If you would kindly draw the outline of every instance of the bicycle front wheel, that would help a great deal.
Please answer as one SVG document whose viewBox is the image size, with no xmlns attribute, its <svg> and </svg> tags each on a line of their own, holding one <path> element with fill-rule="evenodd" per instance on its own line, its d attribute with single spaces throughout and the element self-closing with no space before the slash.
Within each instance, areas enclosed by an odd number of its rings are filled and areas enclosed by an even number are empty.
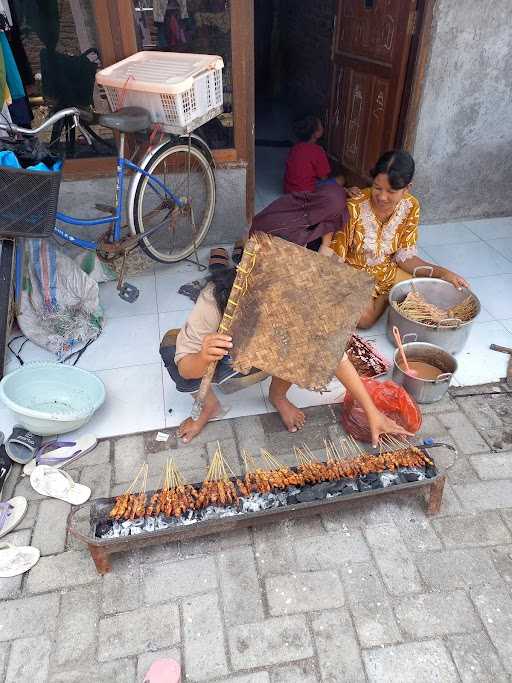
<svg viewBox="0 0 512 683">
<path fill-rule="evenodd" d="M 216 191 L 214 174 L 211 166 L 204 154 L 195 147 L 182 144 L 176 144 L 171 141 L 162 147 L 149 160 L 143 169 L 153 177 L 140 175 L 136 181 L 137 185 L 133 194 L 133 204 L 128 207 L 132 214 L 132 223 L 137 234 L 141 235 L 160 225 L 161 227 L 140 242 L 141 248 L 154 260 L 164 263 L 173 263 L 186 258 L 202 243 L 209 229 L 214 214 Z M 157 179 L 179 200 L 180 205 L 153 180 Z"/>
</svg>

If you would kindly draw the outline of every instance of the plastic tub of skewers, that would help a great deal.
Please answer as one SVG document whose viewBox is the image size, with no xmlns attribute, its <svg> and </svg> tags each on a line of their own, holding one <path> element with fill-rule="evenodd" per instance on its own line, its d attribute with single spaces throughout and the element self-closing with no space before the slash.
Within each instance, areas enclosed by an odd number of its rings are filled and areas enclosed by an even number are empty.
<svg viewBox="0 0 512 683">
<path fill-rule="evenodd" d="M 398 327 L 403 341 L 410 334 L 416 335 L 416 341 L 434 344 L 452 354 L 460 352 L 466 343 L 473 323 L 481 309 L 480 302 L 474 293 L 467 289 L 458 290 L 451 284 L 443 280 L 429 277 L 417 277 L 396 284 L 389 293 L 389 311 L 387 327 L 387 336 L 394 346 L 393 326 Z"/>
<path fill-rule="evenodd" d="M 104 546 L 109 553 L 123 550 L 124 545 L 163 538 L 162 542 L 219 532 L 238 526 L 249 526 L 285 516 L 310 513 L 326 505 L 336 505 L 358 497 L 430 485 L 440 476 L 429 450 L 387 437 L 376 452 L 366 453 L 349 437 L 336 444 L 331 441 L 325 441 L 325 461 L 318 461 L 306 445 L 295 450 L 297 466 L 286 467 L 267 451 L 262 450 L 260 463 L 244 451 L 245 475 L 235 477 L 218 447 L 203 483 L 186 484 L 172 459 L 167 463 L 161 489 L 146 493 L 147 465 L 143 466 L 126 492 L 116 498 L 98 499 L 92 503 L 90 515 L 90 534 L 85 535 L 75 529 L 74 518 L 79 512 L 72 513 L 70 532 L 90 546 Z"/>
</svg>

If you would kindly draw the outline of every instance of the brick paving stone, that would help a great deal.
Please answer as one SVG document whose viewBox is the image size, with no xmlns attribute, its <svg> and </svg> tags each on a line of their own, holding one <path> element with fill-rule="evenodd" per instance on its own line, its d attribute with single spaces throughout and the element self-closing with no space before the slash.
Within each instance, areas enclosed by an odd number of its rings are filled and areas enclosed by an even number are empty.
<svg viewBox="0 0 512 683">
<path fill-rule="evenodd" d="M 206 445 L 195 444 L 195 439 L 194 442 L 186 448 L 172 449 L 167 451 L 167 457 L 171 456 L 180 471 L 196 471 L 200 470 L 203 474 L 202 475 L 204 478 L 209 461 L 207 454 Z"/>
<path fill-rule="evenodd" d="M 267 448 L 267 441 L 265 431 L 262 424 L 260 416 L 256 415 L 254 416 L 246 416 L 238 418 L 233 421 L 233 426 L 234 432 L 239 448 L 239 452 L 246 449 L 253 453 L 259 452 L 259 448 Z"/>
<path fill-rule="evenodd" d="M 183 625 L 185 670 L 188 678 L 195 681 L 208 680 L 226 674 L 228 670 L 226 658 L 222 617 L 219 606 L 219 599 L 216 593 L 188 598 L 183 601 Z M 237 625 L 236 629 L 242 628 Z"/>
<path fill-rule="evenodd" d="M 23 578 L 23 574 L 17 576 L 6 578 L 0 578 L 0 600 L 12 599 L 18 597 L 21 593 L 21 589 Z M 31 531 L 30 529 L 20 530 L 16 529 L 7 536 L 1 539 L 0 538 L 0 543 L 5 541 L 16 546 L 25 546 L 30 545 Z"/>
<path fill-rule="evenodd" d="M 511 507 L 512 479 L 505 479 L 497 481 L 485 481 L 472 483 L 465 485 L 458 485 L 454 486 L 454 490 L 464 509 L 474 511 L 502 509 Z"/>
<path fill-rule="evenodd" d="M 144 443 L 142 435 L 133 435 L 116 440 L 114 444 L 114 472 L 113 481 L 117 483 L 130 481 L 136 476 L 138 469 L 145 460 Z"/>
<path fill-rule="evenodd" d="M 318 679 L 315 668 L 315 664 L 314 660 L 305 660 L 301 662 L 283 667 L 273 668 L 270 673 L 270 678 L 268 680 L 272 683 L 317 683 Z"/>
<path fill-rule="evenodd" d="M 27 511 L 25 515 L 16 528 L 18 530 L 28 529 L 32 530 L 35 524 L 37 518 L 39 507 L 39 501 L 33 501 L 28 503 Z"/>
<path fill-rule="evenodd" d="M 376 499 L 372 500 L 365 499 L 359 501 L 355 500 L 349 504 L 331 512 L 322 514 L 322 520 L 324 528 L 328 532 L 345 532 L 359 528 L 363 529 L 369 526 L 379 525 L 393 521 L 392 510 L 395 500 Z"/>
<path fill-rule="evenodd" d="M 232 677 L 226 678 L 218 679 L 217 683 L 270 683 L 269 673 L 264 671 L 260 672 L 256 672 L 246 675 Z"/>
<path fill-rule="evenodd" d="M 447 638 L 446 643 L 453 657 L 463 683 L 508 683 L 510 679 L 505 672 L 487 635 L 482 632 L 477 633 L 454 635 Z"/>
<path fill-rule="evenodd" d="M 442 549 L 441 541 L 435 532 L 429 519 L 426 517 L 424 507 L 419 502 L 417 496 L 413 499 L 405 498 L 399 500 L 397 496 L 396 504 L 392 510 L 391 515 L 394 522 L 398 528 L 403 539 L 407 547 L 414 552 L 424 552 Z"/>
<path fill-rule="evenodd" d="M 141 599 L 140 557 L 137 554 L 127 553 L 113 558 L 113 570 L 103 577 L 102 587 L 101 606 L 103 613 L 108 614 L 113 614 L 119 612 L 125 612 L 140 607 Z"/>
<path fill-rule="evenodd" d="M 400 600 L 395 609 L 396 618 L 400 627 L 407 639 L 411 639 L 440 636 L 448 634 L 471 632 L 481 630 L 481 625 L 470 600 L 462 589 L 449 593 L 432 593 L 407 597 Z"/>
<path fill-rule="evenodd" d="M 385 596 L 385 590 L 378 570 L 376 566 L 373 562 L 366 562 L 364 563 L 357 563 L 341 568 L 341 575 L 348 602 L 351 605 L 367 601 L 370 595 Z"/>
<path fill-rule="evenodd" d="M 359 649 L 350 617 L 346 609 L 339 609 L 317 614 L 312 617 L 312 626 L 318 657 L 322 683 L 337 683 L 343 681 L 358 683 L 365 680 Z M 297 682 L 302 679 L 296 678 Z"/>
<path fill-rule="evenodd" d="M 305 571 L 329 569 L 355 562 L 364 562 L 370 559 L 369 550 L 361 531 L 357 530 L 349 533 L 331 534 L 326 533 L 321 536 L 314 536 L 304 539 L 295 540 L 294 546 L 298 568 Z"/>
<path fill-rule="evenodd" d="M 79 664 L 68 667 L 64 667 L 57 672 L 53 673 L 48 682 L 51 683 L 135 683 L 136 679 L 135 666 L 135 660 L 125 658 L 111 662 L 99 663 Z"/>
<path fill-rule="evenodd" d="M 5 674 L 8 660 L 8 656 L 10 648 L 10 643 L 2 643 L 0 646 L 0 680 L 5 680 Z"/>
<path fill-rule="evenodd" d="M 448 479 L 452 484 L 460 484 L 469 483 L 478 479 L 477 474 L 471 463 L 471 458 L 459 450 L 457 445 L 452 437 L 448 435 L 442 437 L 443 442 L 451 445 L 458 449 L 457 454 L 448 448 L 442 447 L 436 448 L 432 452 L 436 465 L 440 468 L 444 468 Z"/>
<path fill-rule="evenodd" d="M 167 649 L 151 652 L 144 653 L 138 656 L 137 661 L 137 678 L 136 676 L 137 683 L 144 681 L 144 677 L 153 662 L 158 659 L 172 659 L 176 661 L 182 666 L 182 661 L 181 650 L 177 647 L 173 647 Z"/>
<path fill-rule="evenodd" d="M 501 546 L 496 546 L 489 549 L 490 555 L 498 572 L 505 583 L 512 585 L 512 544 Z"/>
<path fill-rule="evenodd" d="M 460 549 L 431 553 L 427 555 L 416 554 L 416 564 L 425 582 L 432 589 L 438 591 L 452 590 L 459 588 L 467 588 L 488 583 L 499 583 L 500 579 L 492 562 L 490 554 L 486 549 L 474 548 L 470 549 Z"/>
<path fill-rule="evenodd" d="M 162 429 L 143 433 L 144 447 L 144 452 L 148 455 L 166 450 L 169 448 L 177 448 L 177 439 L 176 430 L 168 428 L 169 429 Z M 155 438 L 160 433 L 166 434 L 168 437 L 167 441 L 160 441 Z"/>
<path fill-rule="evenodd" d="M 423 415 L 427 415 L 441 413 L 446 413 L 458 410 L 457 402 L 447 393 L 441 400 L 431 404 L 422 404 L 421 409 Z"/>
<path fill-rule="evenodd" d="M 448 480 L 445 483 L 441 507 L 439 514 L 438 512 L 437 518 L 445 516 L 455 515 L 463 511 L 463 508 L 452 486 Z"/>
<path fill-rule="evenodd" d="M 440 519 L 431 522 L 447 547 L 484 546 L 490 546 L 512 542 L 510 533 L 497 512 L 484 512 Z"/>
<path fill-rule="evenodd" d="M 200 445 L 204 445 L 209 442 L 229 438 L 233 436 L 232 420 L 218 420 L 207 423 L 207 424 L 199 434 L 195 436 L 192 442 L 185 444 L 181 439 L 177 438 L 177 451 L 182 450 L 193 449 Z"/>
<path fill-rule="evenodd" d="M 21 477 L 17 483 L 13 495 L 16 496 L 21 496 L 25 497 L 29 501 L 39 501 L 45 499 L 46 497 L 36 492 L 32 487 L 30 483 L 30 477 Z M 12 472 L 9 479 L 13 479 L 15 482 L 15 476 Z M 5 489 L 3 495 L 6 496 Z M 9 494 L 9 498 L 11 497 Z"/>
<path fill-rule="evenodd" d="M 262 594 L 256 571 L 254 549 L 250 546 L 236 548 L 222 552 L 218 557 L 219 576 L 224 609 L 224 621 L 228 626 L 261 620 L 264 616 Z"/>
<path fill-rule="evenodd" d="M 168 647 L 180 641 L 180 629 L 178 607 L 173 604 L 164 604 L 146 607 L 112 616 L 105 617 L 99 621 L 98 650 L 98 658 L 100 662 L 148 652 Z"/>
<path fill-rule="evenodd" d="M 436 415 L 423 415 L 422 425 L 416 436 L 422 439 L 429 438 L 440 439 L 441 435 L 445 434 L 447 430 L 442 424 Z"/>
<path fill-rule="evenodd" d="M 413 642 L 387 647 L 363 651 L 363 657 L 370 683 L 431 683 L 435 681 L 441 683 L 456 683 L 459 679 L 455 667 L 445 646 L 441 640 L 434 640 L 422 642 Z"/>
<path fill-rule="evenodd" d="M 19 683 L 23 682 L 32 683 L 46 683 L 47 677 L 51 644 L 50 639 L 44 636 L 25 638 L 13 642 L 11 648 L 5 681 L 5 683 Z"/>
<path fill-rule="evenodd" d="M 111 440 L 105 440 L 98 443 L 93 451 L 90 452 L 66 466 L 66 470 L 75 470 L 83 467 L 87 467 L 106 464 L 110 463 L 110 456 Z"/>
<path fill-rule="evenodd" d="M 299 432 L 293 433 L 287 432 L 281 422 L 280 431 L 267 432 L 268 446 L 269 450 L 279 459 L 281 458 L 281 453 L 290 453 L 294 451 L 294 446 L 301 448 L 305 442 L 313 451 L 316 449 L 324 449 L 324 441 L 326 437 L 327 429 L 325 425 L 310 424 L 306 421 L 304 428 Z M 271 417 L 276 414 L 269 414 L 265 416 L 261 416 L 261 419 Z M 280 420 L 280 417 L 276 416 Z"/>
<path fill-rule="evenodd" d="M 471 590 L 470 595 L 477 610 L 508 674 L 512 674 L 512 598 L 506 587 L 502 585 L 482 586 Z"/>
<path fill-rule="evenodd" d="M 99 581 L 99 576 L 88 552 L 84 551 L 70 550 L 59 555 L 42 557 L 29 574 L 26 585 L 29 593 L 38 593 L 47 592 L 59 588 L 69 588 Z"/>
<path fill-rule="evenodd" d="M 463 452 L 468 455 L 487 451 L 488 447 L 486 443 L 465 415 L 460 412 L 452 413 L 440 413 L 439 419 L 444 426 Z"/>
<path fill-rule="evenodd" d="M 191 539 L 180 542 L 180 557 L 188 558 L 200 555 L 212 555 L 233 548 L 251 544 L 251 536 L 249 528 L 243 528 Z"/>
<path fill-rule="evenodd" d="M 494 430 L 499 429 L 503 426 L 503 422 L 493 409 L 488 397 L 482 396 L 467 396 L 462 398 L 456 399 L 457 406 L 465 413 L 476 428 L 483 432 L 488 432 Z"/>
<path fill-rule="evenodd" d="M 91 498 L 94 499 L 104 497 L 108 497 L 110 491 L 112 472 L 112 468 L 110 464 L 100 464 L 98 465 L 84 467 L 81 472 L 80 479 L 80 483 L 88 486 L 91 490 Z"/>
<path fill-rule="evenodd" d="M 228 637 L 232 664 L 235 670 L 268 666 L 301 660 L 313 656 L 313 649 L 306 621 L 303 615 L 277 617 L 257 623 L 238 626 L 228 629 Z"/>
<path fill-rule="evenodd" d="M 278 574 L 287 572 L 295 568 L 296 564 L 293 544 L 290 539 L 279 533 L 283 526 L 282 524 L 258 527 L 253 529 L 255 550 L 255 556 L 259 572 L 263 576 L 271 574 Z"/>
<path fill-rule="evenodd" d="M 39 512 L 36 521 L 32 539 L 32 544 L 39 549 L 42 555 L 49 555 L 59 553 L 65 549 L 67 524 L 68 516 L 71 510 L 71 505 L 63 501 L 55 499 L 46 499 L 41 502 L 39 506 Z"/>
<path fill-rule="evenodd" d="M 399 595 L 406 593 L 420 591 L 423 586 L 411 555 L 401 538 L 399 530 L 395 526 L 387 524 L 377 527 L 371 527 L 366 530 L 366 538 L 372 549 L 376 561 L 388 590 L 392 593 Z"/>
<path fill-rule="evenodd" d="M 90 659 L 94 656 L 96 647 L 96 637 L 99 617 L 98 596 L 97 590 L 93 588 L 85 588 L 72 591 L 62 596 L 59 616 L 56 642 L 54 654 L 52 658 L 56 665 L 60 665 L 84 659 Z"/>
<path fill-rule="evenodd" d="M 3 602 L 0 612 L 0 642 L 20 638 L 52 633 L 55 627 L 59 604 L 59 596 L 55 594 L 44 595 L 12 600 Z"/>
<path fill-rule="evenodd" d="M 199 593 L 204 593 L 217 589 L 217 574 L 214 559 L 210 557 L 200 557 L 162 564 L 143 565 L 142 576 L 144 602 L 149 605 Z"/>
<path fill-rule="evenodd" d="M 471 457 L 471 462 L 480 479 L 485 480 L 502 479 L 507 478 L 512 479 L 512 452 L 481 455 Z"/>
<path fill-rule="evenodd" d="M 335 571 L 301 572 L 293 574 L 279 575 L 268 578 L 265 583 L 267 598 L 271 615 L 276 616 L 341 607 L 345 604 L 345 598 L 343 588 L 339 578 Z"/>
</svg>

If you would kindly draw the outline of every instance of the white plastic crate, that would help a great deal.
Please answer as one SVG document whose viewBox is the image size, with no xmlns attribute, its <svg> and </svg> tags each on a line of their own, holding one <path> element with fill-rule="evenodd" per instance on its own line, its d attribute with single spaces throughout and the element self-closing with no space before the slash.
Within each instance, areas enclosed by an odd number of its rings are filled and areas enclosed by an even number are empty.
<svg viewBox="0 0 512 683">
<path fill-rule="evenodd" d="M 140 106 L 148 110 L 154 123 L 159 123 L 166 132 L 178 134 L 188 133 L 223 112 L 223 92 L 222 79 L 223 59 L 218 56 L 199 54 L 143 51 L 97 72 L 96 77 L 97 82 L 104 87 L 110 107 L 114 111 L 126 106 Z"/>
</svg>

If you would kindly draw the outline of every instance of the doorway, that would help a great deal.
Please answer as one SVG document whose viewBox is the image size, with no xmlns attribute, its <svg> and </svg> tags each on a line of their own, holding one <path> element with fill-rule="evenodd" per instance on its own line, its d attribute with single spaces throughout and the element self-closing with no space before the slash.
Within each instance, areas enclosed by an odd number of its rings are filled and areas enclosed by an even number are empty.
<svg viewBox="0 0 512 683">
<path fill-rule="evenodd" d="M 292 124 L 295 119 L 311 114 L 318 115 L 323 121 L 326 133 L 321 143 L 327 149 L 334 172 L 344 174 L 350 184 L 366 185 L 368 171 L 381 153 L 392 147 L 401 146 L 407 135 L 407 114 L 410 95 L 414 85 L 414 75 L 425 0 L 317 0 L 316 4 L 305 0 L 254 0 L 255 110 L 255 160 L 256 182 L 255 211 L 259 210 L 281 194 L 286 157 L 293 142 Z"/>
<path fill-rule="evenodd" d="M 254 0 L 255 86 L 255 150 L 256 184 L 255 211 L 260 210 L 282 193 L 282 189 L 286 158 L 293 143 L 293 121 L 311 113 L 325 119 L 329 98 L 330 54 L 335 5 L 335 0 L 319 0 L 315 3 L 305 0 Z"/>
</svg>

